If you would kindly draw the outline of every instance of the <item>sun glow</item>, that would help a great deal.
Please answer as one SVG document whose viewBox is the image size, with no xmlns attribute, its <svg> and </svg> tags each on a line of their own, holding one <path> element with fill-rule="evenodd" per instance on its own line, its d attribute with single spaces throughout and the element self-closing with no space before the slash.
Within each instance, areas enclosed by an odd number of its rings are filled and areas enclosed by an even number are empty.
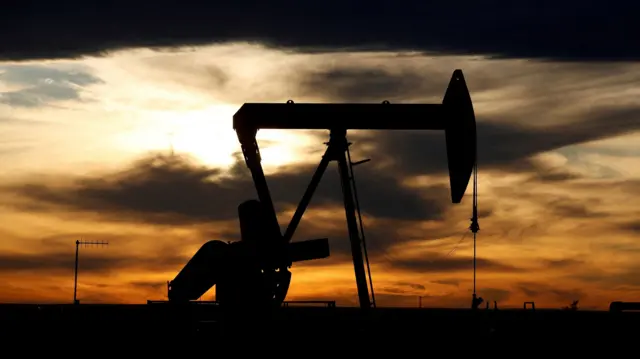
<svg viewBox="0 0 640 359">
<path fill-rule="evenodd" d="M 156 111 L 146 113 L 145 120 L 137 127 L 119 136 L 116 140 L 119 146 L 129 152 L 139 153 L 146 151 L 162 151 L 189 154 L 204 165 L 209 166 L 227 168 L 233 165 L 236 159 L 234 155 L 240 152 L 241 148 L 232 125 L 233 114 L 238 110 L 239 106 L 223 105 L 216 105 L 201 110 L 181 111 Z M 307 162 L 303 154 L 313 147 L 322 145 L 309 140 L 312 135 L 283 130 L 260 130 L 256 136 L 260 147 L 263 167 L 266 173 L 274 172 L 280 167 L 296 163 Z"/>
</svg>

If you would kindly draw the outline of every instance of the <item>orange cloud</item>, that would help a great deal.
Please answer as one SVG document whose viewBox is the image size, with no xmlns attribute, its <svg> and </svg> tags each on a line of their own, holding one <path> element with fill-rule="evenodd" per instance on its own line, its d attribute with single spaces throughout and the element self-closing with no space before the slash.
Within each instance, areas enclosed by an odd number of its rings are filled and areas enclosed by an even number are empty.
<svg viewBox="0 0 640 359">
<path fill-rule="evenodd" d="M 535 300 L 538 306 L 559 307 L 579 298 L 583 307 L 604 308 L 613 300 L 635 300 L 640 287 L 634 275 L 640 247 L 637 243 L 640 177 L 633 167 L 638 158 L 636 93 L 627 85 L 640 74 L 637 65 L 612 66 L 552 64 L 511 60 L 493 61 L 460 57 L 432 58 L 380 53 L 344 54 L 288 54 L 259 47 L 238 45 L 200 49 L 191 53 L 158 54 L 142 51 L 82 61 L 100 81 L 77 89 L 84 102 L 65 101 L 63 107 L 3 108 L 0 125 L 10 142 L 0 142 L 0 154 L 8 170 L 0 176 L 0 210 L 3 220 L 0 248 L 0 279 L 7 284 L 0 301 L 71 301 L 75 239 L 110 240 L 109 248 L 81 249 L 79 296 L 82 301 L 134 303 L 165 298 L 167 284 L 202 244 L 211 239 L 238 240 L 237 204 L 256 195 L 247 168 L 232 155 L 239 150 L 227 111 L 241 101 L 283 101 L 299 93 L 295 100 L 377 101 L 382 100 L 440 101 L 446 80 L 452 67 L 460 66 L 467 71 L 478 118 L 480 164 L 479 193 L 481 231 L 478 238 L 478 293 L 489 301 L 497 300 L 500 306 L 521 306 L 523 301 Z M 352 132 L 354 158 L 372 158 L 371 162 L 355 169 L 378 305 L 416 306 L 420 296 L 424 305 L 469 307 L 472 287 L 472 241 L 468 230 L 471 203 L 468 195 L 460 206 L 450 204 L 443 135 L 437 134 Z M 289 299 L 336 299 L 340 305 L 356 304 L 354 275 L 336 170 L 329 168 L 293 240 L 330 237 L 331 258 L 296 264 Z M 305 136 L 263 135 L 264 148 L 272 147 L 268 178 L 282 227 L 286 226 L 320 158 L 325 134 L 301 131 Z M 177 128 L 183 135 L 171 156 L 157 151 L 170 145 L 165 133 Z M 56 64 L 58 69 L 76 69 L 77 63 Z M 213 101 L 227 110 L 208 111 Z M 225 155 L 202 156 L 216 149 Z M 196 69 L 184 63 L 201 63 Z"/>
</svg>

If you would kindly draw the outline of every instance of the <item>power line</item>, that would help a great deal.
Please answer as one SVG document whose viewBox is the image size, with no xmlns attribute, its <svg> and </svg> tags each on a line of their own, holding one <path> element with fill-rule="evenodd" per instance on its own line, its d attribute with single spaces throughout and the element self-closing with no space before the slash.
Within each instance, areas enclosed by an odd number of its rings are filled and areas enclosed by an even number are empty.
<svg viewBox="0 0 640 359">
<path fill-rule="evenodd" d="M 477 163 L 477 153 L 473 169 L 473 211 L 470 228 L 473 234 L 473 294 L 475 298 L 476 292 L 476 282 L 477 260 L 477 251 L 476 247 L 477 233 L 480 229 L 478 221 L 478 213 L 477 209 L 478 205 L 477 194 L 478 182 L 477 178 L 478 174 Z"/>
<path fill-rule="evenodd" d="M 460 245 L 464 240 L 466 237 L 468 233 L 466 231 L 462 236 L 461 238 L 451 250 L 449 251 L 445 257 L 449 257 L 452 254 L 458 249 Z"/>
</svg>

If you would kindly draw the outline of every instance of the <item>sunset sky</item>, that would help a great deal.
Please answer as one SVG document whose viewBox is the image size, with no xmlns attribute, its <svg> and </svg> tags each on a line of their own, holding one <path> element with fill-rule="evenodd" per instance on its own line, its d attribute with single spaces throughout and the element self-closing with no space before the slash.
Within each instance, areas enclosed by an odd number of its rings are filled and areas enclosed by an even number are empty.
<svg viewBox="0 0 640 359">
<path fill-rule="evenodd" d="M 81 248 L 78 298 L 83 302 L 136 303 L 166 298 L 166 286 L 201 245 L 212 239 L 237 240 L 237 204 L 256 195 L 232 125 L 232 116 L 244 102 L 347 102 L 440 103 L 453 69 L 463 69 L 474 105 L 478 128 L 480 232 L 478 238 L 478 295 L 503 307 L 521 307 L 524 301 L 535 301 L 537 307 L 561 307 L 579 299 L 582 308 L 606 308 L 612 300 L 640 301 L 640 50 L 613 40 L 633 27 L 622 19 L 617 26 L 603 20 L 601 28 L 590 28 L 578 20 L 568 25 L 558 19 L 571 11 L 557 6 L 542 31 L 521 18 L 493 27 L 461 14 L 473 27 L 465 40 L 456 28 L 439 38 L 433 34 L 438 24 L 420 20 L 420 11 L 373 11 L 368 15 L 379 24 L 383 15 L 396 20 L 397 32 L 336 15 L 334 26 L 320 24 L 321 9 L 305 25 L 291 13 L 243 18 L 237 8 L 212 11 L 211 26 L 178 27 L 201 18 L 197 10 L 156 9 L 146 14 L 149 27 L 134 22 L 136 9 L 120 19 L 118 30 L 107 31 L 109 7 L 96 11 L 80 6 L 74 10 L 86 20 L 72 23 L 61 14 L 40 18 L 26 11 L 15 12 L 46 33 L 41 37 L 16 21 L 13 36 L 0 34 L 0 64 L 0 277 L 0 302 L 72 302 L 75 240 L 109 241 L 109 247 Z M 468 228 L 471 211 L 471 185 L 461 204 L 450 204 L 443 132 L 350 132 L 353 160 L 372 159 L 355 169 L 378 306 L 416 306 L 420 295 L 425 306 L 468 307 L 472 288 L 472 240 Z M 330 237 L 331 258 L 294 265 L 289 299 L 336 299 L 339 305 L 356 305 L 357 299 L 336 167 L 330 166 L 293 240 Z M 283 229 L 287 225 L 325 148 L 328 132 L 263 130 L 258 136 L 268 180 Z M 585 19 L 598 13 L 587 1 L 580 13 Z M 165 27 L 157 25 L 169 10 L 175 17 Z M 510 26 L 511 32 L 500 32 L 499 26 Z M 202 299 L 212 300 L 213 290 Z"/>
</svg>

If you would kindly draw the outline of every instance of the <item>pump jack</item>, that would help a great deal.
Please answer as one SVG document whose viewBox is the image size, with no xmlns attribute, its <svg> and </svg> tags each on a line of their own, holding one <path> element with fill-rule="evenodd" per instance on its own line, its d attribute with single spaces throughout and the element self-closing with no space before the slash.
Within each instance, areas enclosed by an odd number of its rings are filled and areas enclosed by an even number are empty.
<svg viewBox="0 0 640 359">
<path fill-rule="evenodd" d="M 247 166 L 251 172 L 258 198 L 242 203 L 239 207 L 241 241 L 229 244 L 221 241 L 209 241 L 199 250 L 170 284 L 169 301 L 183 301 L 195 300 L 216 284 L 216 300 L 223 306 L 231 307 L 246 306 L 266 308 L 280 306 L 286 295 L 292 277 L 288 269 L 296 261 L 325 258 L 329 256 L 328 239 L 322 239 L 290 243 L 293 235 L 330 161 L 337 161 L 340 176 L 360 306 L 363 310 L 370 308 L 371 304 L 364 266 L 361 241 L 349 173 L 347 130 L 445 130 L 452 203 L 460 203 L 468 185 L 476 157 L 476 129 L 474 112 L 470 96 L 461 70 L 454 70 L 442 104 L 391 104 L 386 101 L 381 104 L 296 104 L 289 100 L 286 104 L 262 103 L 245 103 L 234 116 L 233 122 Z M 276 213 L 263 170 L 256 135 L 259 129 L 324 129 L 330 131 L 327 149 L 284 234 L 281 233 Z"/>
</svg>

